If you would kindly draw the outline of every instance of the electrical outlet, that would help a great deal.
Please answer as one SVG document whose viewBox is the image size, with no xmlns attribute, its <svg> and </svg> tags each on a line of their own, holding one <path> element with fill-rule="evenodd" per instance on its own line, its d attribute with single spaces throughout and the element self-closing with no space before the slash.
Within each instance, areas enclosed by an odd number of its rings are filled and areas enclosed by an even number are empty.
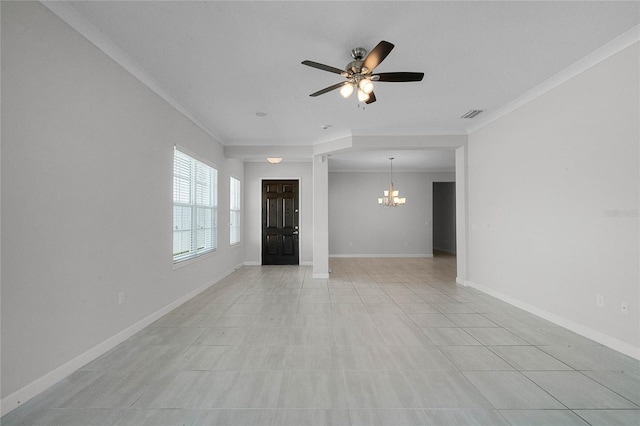
<svg viewBox="0 0 640 426">
<path fill-rule="evenodd" d="M 126 295 L 124 291 L 123 291 L 119 293 L 118 302 L 120 304 L 124 304 L 126 301 Z"/>
<path fill-rule="evenodd" d="M 596 303 L 598 307 L 603 307 L 604 305 L 604 296 L 600 295 L 597 295 L 596 298 Z"/>
<path fill-rule="evenodd" d="M 621 309 L 621 313 L 625 315 L 628 314 L 628 303 L 624 302 L 621 302 L 621 306 L 620 304 Z"/>
</svg>

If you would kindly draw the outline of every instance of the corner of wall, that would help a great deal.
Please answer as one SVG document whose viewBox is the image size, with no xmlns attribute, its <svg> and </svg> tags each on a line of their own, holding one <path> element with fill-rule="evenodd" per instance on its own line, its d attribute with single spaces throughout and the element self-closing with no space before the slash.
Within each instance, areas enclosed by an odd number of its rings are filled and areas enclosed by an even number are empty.
<svg viewBox="0 0 640 426">
<path fill-rule="evenodd" d="M 197 288 L 137 322 L 64 364 L 0 400 L 0 416 L 7 414 L 22 405 L 29 400 L 82 367 L 106 353 L 113 348 L 131 337 L 160 318 L 217 283 L 243 265 L 237 265 L 220 274 L 211 281 Z"/>
<path fill-rule="evenodd" d="M 598 331 L 572 321 L 560 316 L 541 309 L 502 293 L 494 290 L 488 286 L 471 281 L 466 281 L 464 285 L 468 286 L 510 304 L 523 310 L 590 339 L 612 349 L 634 358 L 640 361 L 640 348 L 627 343 Z"/>
</svg>

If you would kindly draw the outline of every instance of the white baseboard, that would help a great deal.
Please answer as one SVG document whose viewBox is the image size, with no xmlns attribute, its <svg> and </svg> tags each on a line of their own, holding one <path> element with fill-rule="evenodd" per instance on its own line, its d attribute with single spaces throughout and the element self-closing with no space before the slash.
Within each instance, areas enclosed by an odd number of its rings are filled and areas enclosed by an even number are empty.
<svg viewBox="0 0 640 426">
<path fill-rule="evenodd" d="M 301 263 L 300 261 L 300 266 L 313 266 L 313 262 L 311 261 L 302 261 Z"/>
<path fill-rule="evenodd" d="M 457 283 L 463 286 L 467 286 L 469 285 L 467 281 L 459 277 L 456 277 L 456 283 Z"/>
<path fill-rule="evenodd" d="M 220 274 L 215 278 L 190 292 L 137 322 L 71 360 L 44 375 L 22 388 L 3 398 L 0 403 L 0 416 L 7 414 L 50 387 L 92 361 L 96 359 L 144 328 L 221 280 L 243 265 L 238 265 Z"/>
<path fill-rule="evenodd" d="M 329 257 L 332 258 L 430 258 L 434 257 L 433 254 L 330 254 Z"/>
<path fill-rule="evenodd" d="M 572 321 L 534 306 L 492 289 L 484 285 L 466 280 L 464 284 L 519 308 L 569 330 L 595 341 L 603 345 L 636 359 L 640 360 L 640 348 L 627 343 L 598 331 Z"/>
<path fill-rule="evenodd" d="M 329 279 L 330 277 L 328 273 L 313 273 L 312 276 L 313 279 Z"/>
</svg>

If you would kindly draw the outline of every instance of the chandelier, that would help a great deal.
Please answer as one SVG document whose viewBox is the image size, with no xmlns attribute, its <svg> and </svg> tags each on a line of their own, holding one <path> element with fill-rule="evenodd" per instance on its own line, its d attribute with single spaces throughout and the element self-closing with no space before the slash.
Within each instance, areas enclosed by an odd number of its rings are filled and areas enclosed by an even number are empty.
<svg viewBox="0 0 640 426">
<path fill-rule="evenodd" d="M 385 207 L 392 207 L 401 206 L 406 203 L 406 197 L 399 197 L 399 191 L 395 189 L 392 176 L 392 162 L 395 157 L 390 157 L 389 160 L 391 161 L 390 184 L 389 190 L 384 190 L 382 198 L 378 198 L 378 204 Z"/>
</svg>

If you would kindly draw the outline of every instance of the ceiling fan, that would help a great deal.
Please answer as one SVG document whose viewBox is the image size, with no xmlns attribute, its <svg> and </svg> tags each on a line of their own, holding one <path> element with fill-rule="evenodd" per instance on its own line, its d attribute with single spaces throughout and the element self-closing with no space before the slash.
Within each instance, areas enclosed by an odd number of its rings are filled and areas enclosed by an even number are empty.
<svg viewBox="0 0 640 426">
<path fill-rule="evenodd" d="M 373 82 L 405 82 L 420 81 L 424 78 L 424 73 L 414 72 L 393 72 L 373 74 L 374 69 L 385 59 L 394 47 L 394 45 L 386 41 L 381 41 L 372 51 L 367 54 L 367 49 L 360 47 L 352 49 L 351 54 L 353 61 L 348 64 L 344 70 L 334 67 L 307 60 L 303 61 L 302 64 L 322 70 L 342 75 L 346 80 L 310 94 L 312 98 L 340 88 L 340 92 L 343 97 L 347 98 L 357 89 L 358 100 L 367 104 L 372 103 L 376 101 L 376 97 L 373 91 L 374 87 Z"/>
</svg>

